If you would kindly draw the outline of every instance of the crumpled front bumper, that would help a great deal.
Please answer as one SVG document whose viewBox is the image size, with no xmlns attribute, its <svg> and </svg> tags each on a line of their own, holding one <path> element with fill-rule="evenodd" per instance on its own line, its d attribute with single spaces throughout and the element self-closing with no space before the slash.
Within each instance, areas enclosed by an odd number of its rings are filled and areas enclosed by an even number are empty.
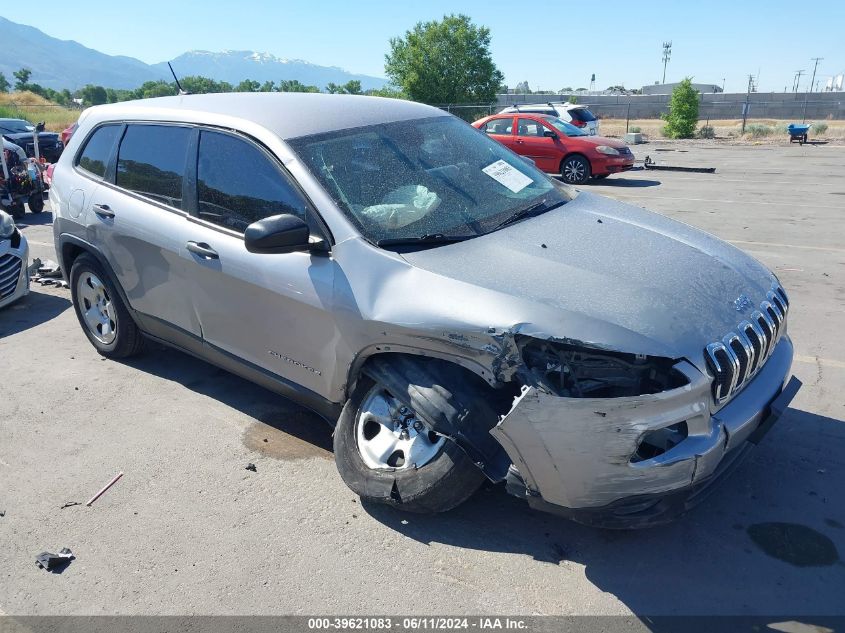
<svg viewBox="0 0 845 633">
<path fill-rule="evenodd" d="M 11 238 L 0 239 L 0 308 L 10 304 L 26 295 L 29 291 L 29 280 L 27 268 L 28 260 L 28 244 L 24 236 L 19 233 Z"/>
<path fill-rule="evenodd" d="M 524 390 L 510 411 L 491 432 L 507 451 L 514 464 L 508 478 L 508 491 L 525 497 L 532 506 L 553 511 L 590 524 L 607 527 L 643 527 L 670 520 L 704 497 L 703 492 L 743 456 L 768 430 L 798 390 L 801 382 L 795 377 L 788 381 L 794 349 L 788 336 L 783 336 L 764 366 L 747 386 L 721 409 L 711 413 L 711 381 L 686 360 L 675 367 L 689 378 L 688 385 L 665 392 L 628 398 L 598 399 L 562 398 L 531 387 Z M 645 434 L 686 421 L 688 436 L 663 454 L 650 459 L 632 460 Z"/>
</svg>

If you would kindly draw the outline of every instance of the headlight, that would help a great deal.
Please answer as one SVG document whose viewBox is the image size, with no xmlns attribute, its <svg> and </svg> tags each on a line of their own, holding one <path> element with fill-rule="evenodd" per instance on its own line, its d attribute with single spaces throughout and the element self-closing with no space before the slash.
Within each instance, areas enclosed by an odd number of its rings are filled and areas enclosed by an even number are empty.
<svg viewBox="0 0 845 633">
<path fill-rule="evenodd" d="M 612 147 L 603 145 L 600 145 L 595 148 L 597 152 L 607 155 L 613 155 L 617 156 L 620 154 L 618 150 Z"/>
<path fill-rule="evenodd" d="M 657 393 L 676 388 L 688 383 L 687 379 L 674 368 L 676 361 L 670 359 L 602 350 L 519 336 L 517 342 L 528 373 L 528 381 L 560 396 L 576 398 L 605 398 L 628 397 Z"/>
<path fill-rule="evenodd" d="M 11 215 L 0 210 L 0 238 L 4 239 L 11 237 L 15 230 L 15 222 Z"/>
</svg>

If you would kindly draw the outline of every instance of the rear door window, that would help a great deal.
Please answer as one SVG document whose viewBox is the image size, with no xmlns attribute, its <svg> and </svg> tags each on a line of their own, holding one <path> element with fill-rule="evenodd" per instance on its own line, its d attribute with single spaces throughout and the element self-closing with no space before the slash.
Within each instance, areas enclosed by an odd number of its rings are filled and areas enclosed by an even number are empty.
<svg viewBox="0 0 845 633">
<path fill-rule="evenodd" d="M 266 153 L 254 144 L 244 139 L 228 134 L 203 130 L 200 137 L 197 173 L 198 213 L 202 219 L 242 233 L 249 224 L 273 215 L 290 214 L 306 219 L 306 203 L 295 187 Z"/>
<path fill-rule="evenodd" d="M 501 118 L 488 121 L 482 128 L 483 131 L 488 134 L 503 135 L 511 135 L 512 131 L 513 117 L 509 117 L 507 118 Z"/>
<path fill-rule="evenodd" d="M 103 178 L 106 172 L 107 166 L 117 139 L 122 127 L 121 125 L 106 125 L 96 129 L 87 142 L 77 161 L 78 166 L 93 175 Z"/>
<path fill-rule="evenodd" d="M 158 202 L 178 209 L 182 209 L 182 193 L 183 177 L 186 167 L 187 150 L 192 130 L 184 127 L 165 125 L 131 124 L 127 129 L 119 149 L 115 184 L 121 187 Z"/>
</svg>

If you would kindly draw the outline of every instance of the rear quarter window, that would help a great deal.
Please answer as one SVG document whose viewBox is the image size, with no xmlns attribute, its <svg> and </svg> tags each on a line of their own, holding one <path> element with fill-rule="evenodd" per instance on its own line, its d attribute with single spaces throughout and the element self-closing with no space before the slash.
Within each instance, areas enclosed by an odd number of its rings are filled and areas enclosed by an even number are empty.
<svg viewBox="0 0 845 633">
<path fill-rule="evenodd" d="M 575 108 L 568 111 L 573 120 L 577 120 L 583 122 L 588 122 L 595 121 L 596 117 L 588 110 L 583 108 Z"/>
<path fill-rule="evenodd" d="M 77 166 L 93 175 L 103 178 L 106 172 L 107 166 L 122 126 L 118 125 L 106 125 L 96 129 L 87 141 L 77 161 Z"/>
<path fill-rule="evenodd" d="M 192 129 L 170 125 L 157 125 L 133 124 L 128 127 L 119 148 L 115 185 L 177 209 L 182 209 L 182 186 L 186 163 L 187 150 Z"/>
</svg>

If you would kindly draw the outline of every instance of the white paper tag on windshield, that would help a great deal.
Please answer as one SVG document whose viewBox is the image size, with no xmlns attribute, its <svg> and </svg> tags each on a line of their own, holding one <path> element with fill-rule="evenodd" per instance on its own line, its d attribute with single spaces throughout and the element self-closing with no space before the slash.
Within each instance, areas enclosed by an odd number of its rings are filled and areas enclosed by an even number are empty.
<svg viewBox="0 0 845 633">
<path fill-rule="evenodd" d="M 499 160 L 482 169 L 483 172 L 513 192 L 517 193 L 532 183 L 533 180 L 503 160 Z"/>
</svg>

